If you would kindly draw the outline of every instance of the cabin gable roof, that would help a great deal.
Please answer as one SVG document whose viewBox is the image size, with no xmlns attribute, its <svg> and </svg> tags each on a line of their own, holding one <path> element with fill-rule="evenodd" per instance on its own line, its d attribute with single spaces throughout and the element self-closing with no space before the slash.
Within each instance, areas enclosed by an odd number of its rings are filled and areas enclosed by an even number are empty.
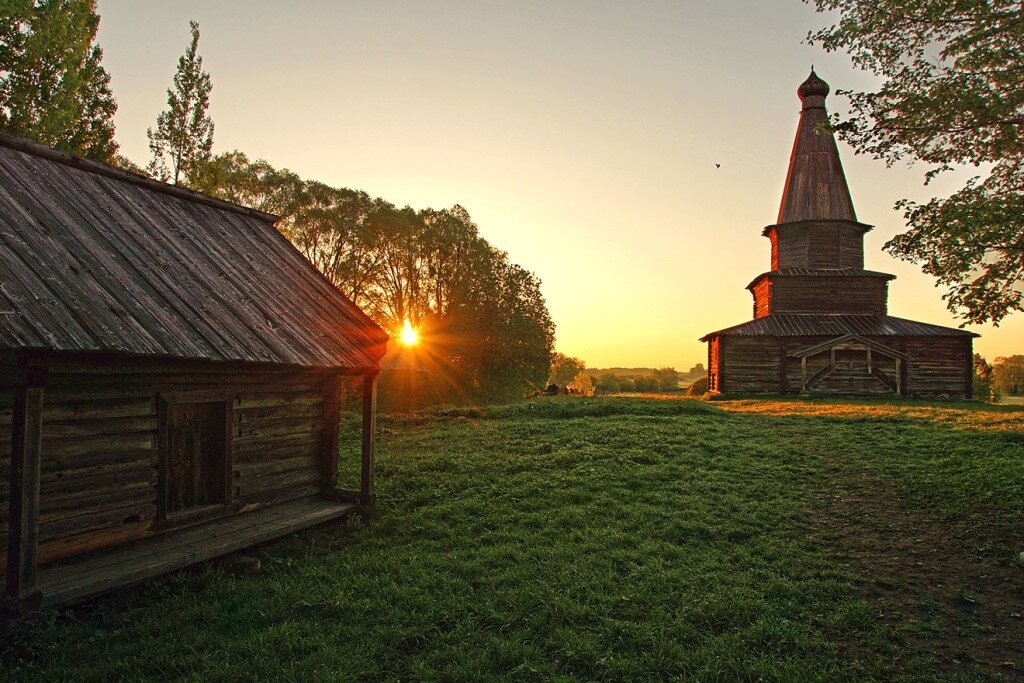
<svg viewBox="0 0 1024 683">
<path fill-rule="evenodd" d="M 0 134 L 0 350 L 130 354 L 139 356 L 369 370 L 378 367 L 388 335 L 314 268 L 274 227 L 276 217 L 76 157 L 16 137 Z"/>
</svg>

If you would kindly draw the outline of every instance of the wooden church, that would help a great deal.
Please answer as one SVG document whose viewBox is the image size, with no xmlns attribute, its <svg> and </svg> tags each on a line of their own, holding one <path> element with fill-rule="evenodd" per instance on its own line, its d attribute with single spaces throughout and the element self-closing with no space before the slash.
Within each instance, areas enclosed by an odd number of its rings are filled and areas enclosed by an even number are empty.
<svg viewBox="0 0 1024 683">
<path fill-rule="evenodd" d="M 708 343 L 708 387 L 712 393 L 765 393 L 837 395 L 972 396 L 972 332 L 888 316 L 887 289 L 893 275 L 864 269 L 863 236 L 872 226 L 858 222 L 833 135 L 826 128 L 825 99 L 831 88 L 813 72 L 798 90 L 802 108 L 777 222 L 762 231 L 771 241 L 771 270 L 759 275 L 747 286 L 753 296 L 753 321 L 706 334 L 701 340 Z"/>
</svg>

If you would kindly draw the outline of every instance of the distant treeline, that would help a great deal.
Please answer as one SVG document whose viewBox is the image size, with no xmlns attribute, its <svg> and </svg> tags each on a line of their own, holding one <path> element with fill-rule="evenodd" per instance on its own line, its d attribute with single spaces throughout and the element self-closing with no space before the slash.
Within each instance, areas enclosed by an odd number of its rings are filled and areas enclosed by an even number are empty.
<svg viewBox="0 0 1024 683">
<path fill-rule="evenodd" d="M 646 367 L 629 368 L 621 367 L 612 367 L 608 368 L 586 368 L 586 372 L 595 378 L 606 375 L 616 375 L 620 377 L 640 377 L 649 376 L 655 373 L 659 369 Z M 698 363 L 686 372 L 678 372 L 681 379 L 692 379 L 706 374 L 706 370 L 702 364 Z"/>
<path fill-rule="evenodd" d="M 577 393 L 588 395 L 594 393 L 639 393 L 679 391 L 681 383 L 699 378 L 705 372 L 702 364 L 696 365 L 685 375 L 670 367 L 657 369 L 649 368 L 619 368 L 593 369 L 587 368 L 582 360 L 556 352 L 552 355 L 551 372 L 548 382 L 561 388 L 567 387 Z"/>
</svg>

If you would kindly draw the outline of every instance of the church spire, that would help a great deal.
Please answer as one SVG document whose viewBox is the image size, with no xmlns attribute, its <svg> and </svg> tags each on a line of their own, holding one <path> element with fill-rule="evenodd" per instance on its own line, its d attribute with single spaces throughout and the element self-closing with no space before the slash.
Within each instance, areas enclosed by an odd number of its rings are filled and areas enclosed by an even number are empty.
<svg viewBox="0 0 1024 683">
<path fill-rule="evenodd" d="M 839 220 L 856 221 L 856 216 L 834 138 L 831 132 L 826 129 L 827 117 L 825 98 L 830 90 L 828 84 L 818 77 L 812 68 L 811 74 L 796 92 L 802 103 L 802 110 L 792 152 L 777 223 L 781 224 L 810 220 Z"/>
</svg>

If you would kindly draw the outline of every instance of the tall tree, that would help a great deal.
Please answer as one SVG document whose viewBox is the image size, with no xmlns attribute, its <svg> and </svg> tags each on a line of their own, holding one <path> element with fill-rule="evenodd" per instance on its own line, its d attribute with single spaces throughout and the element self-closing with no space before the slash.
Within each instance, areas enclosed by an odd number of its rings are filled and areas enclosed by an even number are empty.
<svg viewBox="0 0 1024 683">
<path fill-rule="evenodd" d="M 110 89 L 110 77 L 101 64 L 103 52 L 94 42 L 99 23 L 94 0 L 2 0 L 3 20 L 0 26 L 0 129 L 105 163 L 113 163 L 118 147 L 114 139 L 113 116 L 118 107 Z"/>
<path fill-rule="evenodd" d="M 868 153 L 891 164 L 903 159 L 929 164 L 926 183 L 938 174 L 960 166 L 982 166 L 986 170 L 950 196 L 921 204 L 902 199 L 896 206 L 904 212 L 908 230 L 890 241 L 885 248 L 896 257 L 918 263 L 945 288 L 948 307 L 969 322 L 998 322 L 1008 314 L 1024 309 L 1024 42 L 1024 4 L 1016 0 L 812 0 L 819 11 L 839 13 L 838 23 L 808 35 L 808 41 L 831 51 L 847 51 L 856 66 L 881 78 L 881 86 L 874 92 L 843 92 L 852 102 L 850 117 L 832 122 L 838 133 L 860 153 Z"/>
<path fill-rule="evenodd" d="M 214 124 L 208 112 L 212 83 L 209 73 L 203 70 L 203 58 L 197 53 L 200 35 L 198 22 L 190 21 L 191 41 L 185 53 L 179 58 L 172 88 L 168 89 L 168 109 L 158 115 L 156 129 L 149 128 L 147 132 L 152 158 L 148 170 L 154 176 L 166 182 L 177 184 L 190 184 L 199 167 L 210 161 L 212 155 Z"/>
</svg>

